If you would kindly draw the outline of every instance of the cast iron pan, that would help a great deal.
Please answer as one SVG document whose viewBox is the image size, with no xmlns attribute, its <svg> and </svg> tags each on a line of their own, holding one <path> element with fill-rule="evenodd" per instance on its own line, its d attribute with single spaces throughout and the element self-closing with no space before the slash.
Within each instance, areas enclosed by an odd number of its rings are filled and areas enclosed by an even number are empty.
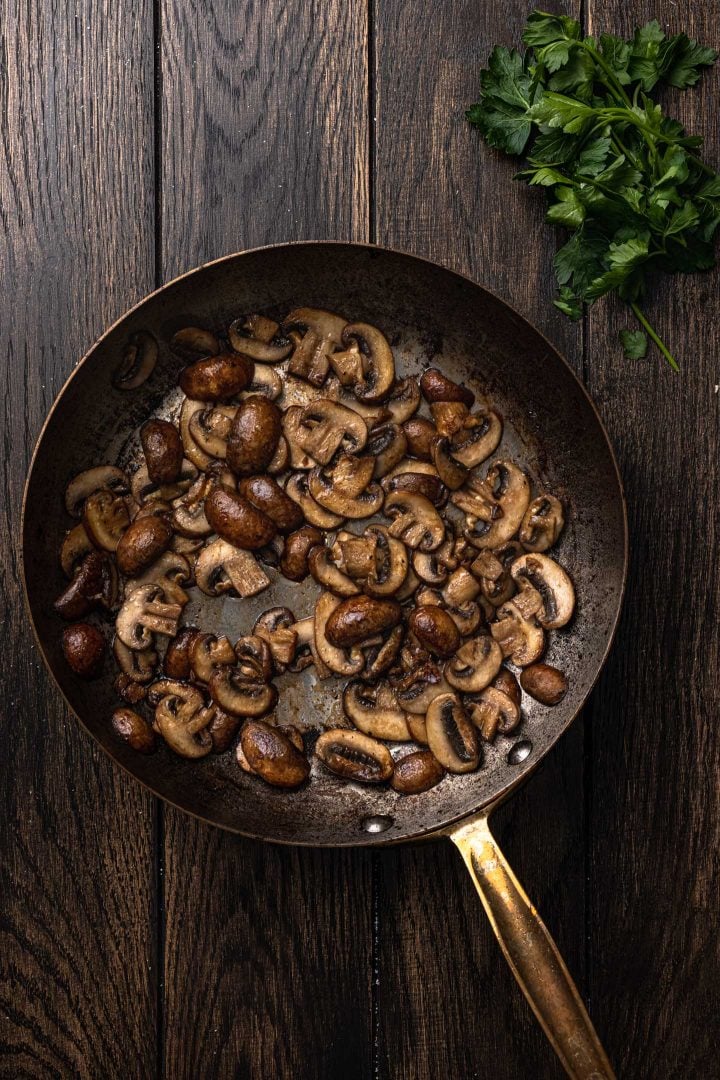
<svg viewBox="0 0 720 1080">
<path fill-rule="evenodd" d="M 613 1075 L 563 963 L 487 830 L 487 814 L 533 770 L 572 721 L 594 684 L 611 643 L 620 608 L 626 572 L 627 532 L 623 495 L 616 463 L 603 426 L 585 391 L 552 345 L 506 304 L 467 278 L 421 259 L 371 246 L 324 242 L 281 245 L 229 256 L 184 275 L 140 302 L 98 341 L 65 384 L 40 435 L 27 480 L 23 524 L 24 575 L 30 614 L 45 662 L 75 715 L 112 758 L 162 799 L 217 826 L 269 841 L 307 845 L 382 845 L 445 832 L 460 846 L 518 980 L 570 1074 L 589 1078 Z M 417 374 L 431 364 L 490 399 L 505 419 L 501 451 L 565 501 L 568 521 L 556 554 L 575 581 L 579 604 L 571 626 L 552 635 L 546 660 L 568 674 L 570 689 L 562 703 L 551 710 L 524 697 L 522 726 L 512 739 L 497 738 L 478 773 L 449 777 L 424 795 L 403 798 L 389 789 L 349 785 L 315 764 L 311 784 L 292 794 L 272 789 L 239 770 L 232 751 L 191 763 L 164 749 L 149 757 L 137 755 L 114 735 L 108 720 L 116 705 L 111 676 L 86 685 L 71 674 L 60 653 L 60 628 L 51 603 L 65 586 L 57 555 L 69 522 L 61 498 L 69 478 L 90 465 L 118 460 L 131 468 L 137 455 L 137 428 L 149 415 L 176 416 L 178 362 L 167 346 L 174 331 L 191 324 L 221 330 L 240 314 L 253 311 L 282 314 L 299 305 L 324 307 L 381 327 L 393 343 L 399 376 Z M 183 620 L 217 632 L 248 633 L 257 613 L 283 603 L 301 617 L 309 613 L 315 588 L 282 580 L 253 600 L 194 598 Z M 289 717 L 328 720 L 341 715 L 339 680 L 331 686 L 304 673 L 281 685 L 280 707 Z M 112 380 L 127 342 L 139 331 L 154 335 L 160 359 L 148 380 L 134 391 L 115 390 Z"/>
</svg>

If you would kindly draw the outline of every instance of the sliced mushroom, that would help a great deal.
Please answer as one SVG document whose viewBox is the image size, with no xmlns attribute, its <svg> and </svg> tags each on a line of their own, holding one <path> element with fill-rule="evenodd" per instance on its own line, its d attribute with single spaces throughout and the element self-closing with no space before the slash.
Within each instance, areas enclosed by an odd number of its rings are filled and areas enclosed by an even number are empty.
<svg viewBox="0 0 720 1080">
<path fill-rule="evenodd" d="M 72 578 L 79 564 L 86 554 L 94 550 L 94 546 L 81 522 L 66 533 L 61 546 L 60 557 L 60 563 L 63 571 L 68 578 Z"/>
<path fill-rule="evenodd" d="M 296 308 L 289 313 L 282 324 L 285 334 L 299 329 L 302 335 L 291 356 L 288 368 L 289 373 L 305 379 L 314 385 L 321 386 L 327 377 L 330 366 L 329 357 L 341 343 L 346 320 L 335 314 L 321 309 L 303 308 Z"/>
<path fill-rule="evenodd" d="M 83 525 L 93 543 L 98 547 L 110 552 L 115 552 L 123 534 L 130 524 L 128 508 L 125 499 L 106 489 L 101 489 L 88 497 L 85 502 L 83 514 Z"/>
<path fill-rule="evenodd" d="M 295 617 L 289 609 L 281 607 L 275 607 L 261 614 L 256 621 L 253 627 L 253 636 L 261 638 L 267 643 L 273 660 L 278 673 L 282 673 L 285 669 L 294 659 L 298 644 L 298 633 L 295 627 Z"/>
<path fill-rule="evenodd" d="M 465 702 L 466 708 L 472 722 L 486 741 L 492 742 L 498 733 L 503 734 L 509 734 L 516 729 L 520 722 L 521 716 L 519 705 L 507 694 L 494 686 L 487 686 L 478 696 L 477 700 L 466 698 Z"/>
<path fill-rule="evenodd" d="M 444 672 L 446 680 L 456 689 L 466 693 L 478 693 L 490 684 L 499 671 L 502 664 L 503 654 L 499 645 L 490 635 L 482 634 L 468 641 L 459 648 L 455 656 L 446 663 Z"/>
<path fill-rule="evenodd" d="M 326 509 L 317 502 L 310 493 L 308 477 L 302 473 L 296 473 L 289 477 L 285 488 L 286 494 L 297 503 L 309 524 L 320 529 L 330 530 L 339 527 L 343 522 L 343 517 Z"/>
<path fill-rule="evenodd" d="M 443 600 L 450 606 L 459 606 L 476 598 L 481 590 L 475 578 L 463 567 L 458 567 L 450 576 L 442 591 Z"/>
<path fill-rule="evenodd" d="M 432 404 L 430 408 L 434 424 L 439 435 L 451 439 L 462 429 L 470 414 L 467 406 L 460 402 L 438 402 Z"/>
<path fill-rule="evenodd" d="M 402 425 L 406 436 L 407 444 L 407 452 L 414 458 L 427 462 L 432 460 L 432 443 L 438 436 L 438 432 L 432 421 L 422 416 L 413 416 Z"/>
<path fill-rule="evenodd" d="M 115 606 L 118 591 L 117 572 L 112 561 L 102 553 L 92 550 L 86 554 L 81 563 L 76 569 L 73 579 L 53 605 L 55 612 L 63 618 L 70 621 L 83 617 L 100 604 L 108 610 Z"/>
<path fill-rule="evenodd" d="M 479 582 L 482 594 L 493 607 L 498 607 L 510 599 L 515 591 L 515 584 L 510 573 L 510 565 L 523 554 L 523 545 L 516 541 L 511 541 L 493 550 L 483 548 L 471 565 L 472 572 Z"/>
<path fill-rule="evenodd" d="M 195 627 L 183 627 L 168 645 L 163 662 L 163 671 L 168 678 L 174 680 L 186 680 L 190 678 L 192 673 L 191 660 L 191 651 L 194 644 L 201 632 Z M 130 655 L 143 655 L 132 653 Z"/>
<path fill-rule="evenodd" d="M 348 597 L 335 606 L 328 616 L 325 627 L 325 636 L 331 645 L 341 649 L 350 647 L 376 635 L 386 632 L 399 624 L 402 617 L 402 610 L 398 601 L 387 599 L 378 599 L 363 595 Z"/>
<path fill-rule="evenodd" d="M 444 524 L 436 509 L 428 499 L 421 495 L 399 491 L 395 491 L 388 494 L 385 500 L 384 513 L 393 520 L 389 528 L 390 535 L 403 540 L 408 547 L 426 552 L 436 550 L 444 540 L 445 534 Z"/>
<path fill-rule="evenodd" d="M 346 350 L 332 353 L 328 357 L 330 365 L 342 386 L 349 387 L 360 384 L 363 378 L 363 357 L 357 341 L 353 341 Z"/>
<path fill-rule="evenodd" d="M 258 681 L 269 682 L 273 674 L 273 659 L 270 647 L 266 640 L 260 635 L 244 635 L 237 640 L 235 647 L 235 652 L 241 677 L 249 681 Z"/>
<path fill-rule="evenodd" d="M 338 567 L 330 561 L 328 549 L 323 546 L 316 546 L 309 552 L 307 561 L 310 572 L 319 585 L 340 597 L 350 597 L 360 593 L 360 587 Z"/>
<path fill-rule="evenodd" d="M 125 585 L 125 596 L 128 597 L 139 588 L 152 584 L 161 588 L 167 601 L 183 606 L 188 603 L 189 597 L 183 586 L 191 583 L 192 575 L 187 558 L 175 552 L 168 552 L 161 555 L 154 564 L 141 575 L 127 581 Z"/>
<path fill-rule="evenodd" d="M 293 345 L 290 340 L 272 342 L 280 328 L 276 322 L 259 315 L 248 315 L 235 320 L 229 327 L 228 338 L 233 349 L 257 361 L 268 363 L 277 363 L 285 359 L 292 352 Z"/>
<path fill-rule="evenodd" d="M 204 706 L 202 696 L 194 690 L 192 696 L 183 701 L 173 694 L 163 698 L 156 707 L 154 727 L 172 750 L 180 756 L 187 758 L 196 759 L 206 756 L 212 750 L 212 740 L 207 729 L 214 711 Z"/>
<path fill-rule="evenodd" d="M 207 497 L 219 484 L 218 479 L 203 473 L 185 494 L 174 500 L 172 506 L 172 523 L 175 530 L 182 535 L 192 539 L 204 538 L 212 533 L 213 529 L 207 519 L 205 512 L 205 502 Z"/>
<path fill-rule="evenodd" d="M 247 388 L 252 380 L 254 365 L 251 359 L 236 353 L 224 353 L 195 361 L 181 372 L 179 382 L 181 389 L 186 396 L 198 401 L 224 401 L 232 398 Z"/>
<path fill-rule="evenodd" d="M 404 637 L 404 629 L 402 625 L 398 625 L 385 638 L 381 635 L 377 635 L 361 643 L 359 647 L 365 658 L 365 663 L 360 676 L 363 680 L 373 682 L 390 670 L 397 660 Z"/>
<path fill-rule="evenodd" d="M 440 479 L 434 466 L 418 461 L 408 461 L 400 465 L 382 480 L 382 488 L 388 493 L 396 491 L 422 495 L 438 508 L 444 506 L 448 497 L 448 490 Z"/>
<path fill-rule="evenodd" d="M 453 458 L 469 469 L 476 467 L 494 453 L 502 437 L 503 426 L 499 415 L 492 410 L 481 413 L 474 413 L 465 418 L 462 426 L 453 436 L 450 443 L 450 450 Z"/>
<path fill-rule="evenodd" d="M 420 380 L 420 389 L 427 402 L 431 404 L 437 402 L 461 402 L 468 408 L 472 408 L 475 398 L 474 393 L 467 388 L 454 382 L 436 368 L 431 368 L 422 373 Z"/>
<path fill-rule="evenodd" d="M 147 465 L 143 465 L 134 473 L 131 483 L 131 492 L 134 500 L 139 506 L 150 500 L 170 502 L 184 494 L 198 478 L 198 468 L 190 460 L 184 460 L 182 466 L 180 476 L 176 482 L 168 485 L 158 485 L 150 480 Z"/>
<path fill-rule="evenodd" d="M 343 530 L 339 532 L 331 551 L 332 559 L 341 570 L 356 581 L 364 581 L 374 570 L 378 538 L 368 527 L 362 536 Z"/>
<path fill-rule="evenodd" d="M 158 654 L 152 647 L 142 650 L 129 649 L 116 635 L 113 642 L 113 653 L 116 661 L 122 673 L 134 682 L 141 684 L 150 683 L 158 660 Z"/>
<path fill-rule="evenodd" d="M 454 542 L 449 539 L 433 552 L 414 551 L 412 559 L 412 565 L 417 575 L 422 582 L 432 585 L 441 585 L 446 582 L 450 571 L 457 568 L 458 563 L 454 553 Z"/>
<path fill-rule="evenodd" d="M 241 735 L 240 749 L 250 771 L 261 778 L 270 785 L 284 789 L 296 788 L 308 779 L 310 768 L 308 761 L 284 731 L 262 721 L 252 720 L 244 724 Z"/>
<path fill-rule="evenodd" d="M 263 396 L 274 402 L 282 395 L 284 383 L 281 376 L 275 369 L 265 364 L 256 362 L 252 381 L 246 390 L 240 395 L 243 399 L 249 395 L 254 394 Z"/>
<path fill-rule="evenodd" d="M 207 408 L 207 403 L 189 398 L 185 398 L 181 409 L 179 422 L 181 438 L 186 458 L 198 469 L 202 470 L 208 467 L 214 459 L 197 444 L 190 430 L 190 423 L 196 413 Z"/>
<path fill-rule="evenodd" d="M 397 424 L 402 425 L 416 412 L 420 404 L 420 390 L 417 380 L 413 378 L 408 378 L 396 382 L 385 402 L 385 408 L 389 411 L 391 419 Z"/>
<path fill-rule="evenodd" d="M 251 551 L 267 546 L 276 534 L 276 526 L 267 516 L 238 494 L 216 487 L 207 497 L 204 505 L 205 515 L 212 529 L 222 538 L 239 548 Z"/>
<path fill-rule="evenodd" d="M 450 687 L 438 665 L 431 661 L 417 665 L 401 678 L 393 682 L 393 686 L 398 702 L 405 712 L 416 715 L 425 715 L 430 704 L 436 697 L 449 691 Z"/>
<path fill-rule="evenodd" d="M 369 433 L 364 453 L 374 459 L 374 469 L 373 474 L 374 479 L 380 479 L 393 469 L 404 457 L 407 447 L 407 439 L 402 427 L 392 422 L 387 422 L 374 427 Z"/>
<path fill-rule="evenodd" d="M 327 623 L 342 602 L 339 598 L 328 592 L 322 592 L 315 603 L 313 629 L 315 650 L 322 663 L 332 672 L 339 675 L 352 676 L 358 675 L 364 666 L 364 658 L 361 652 L 356 650 L 348 654 L 345 648 L 331 644 L 327 637 Z"/>
<path fill-rule="evenodd" d="M 427 732 L 425 715 L 417 715 L 409 712 L 405 714 L 406 716 L 406 721 L 410 735 L 413 741 L 422 745 L 427 745 Z"/>
<path fill-rule="evenodd" d="M 357 520 L 372 516 L 380 510 L 383 504 L 384 494 L 378 484 L 369 484 L 355 496 L 349 494 L 344 478 L 351 474 L 344 468 L 340 473 L 341 479 L 337 481 L 334 470 L 330 472 L 318 466 L 309 473 L 308 486 L 312 498 L 325 509 L 341 518 Z M 352 482 L 351 488 L 356 485 Z M 361 459 L 356 459 L 360 463 Z"/>
<path fill-rule="evenodd" d="M 318 486 L 331 486 L 348 499 L 354 499 L 367 490 L 373 477 L 374 469 L 373 459 L 366 457 L 359 457 L 345 453 L 341 453 L 331 468 L 318 466 L 309 473 L 310 490 L 311 494 L 318 475 L 322 478 L 323 484 Z"/>
<path fill-rule="evenodd" d="M 207 729 L 211 739 L 213 752 L 217 754 L 223 753 L 230 748 L 241 722 L 240 718 L 232 716 L 213 704 L 212 717 Z"/>
<path fill-rule="evenodd" d="M 122 534 L 116 548 L 116 558 L 118 567 L 121 573 L 128 576 L 136 576 L 154 563 L 168 549 L 173 533 L 172 527 L 164 518 L 154 515 L 135 520 Z"/>
<path fill-rule="evenodd" d="M 133 335 L 123 349 L 121 361 L 113 376 L 112 382 L 115 388 L 126 391 L 134 389 L 143 384 L 149 377 L 156 365 L 158 357 L 158 345 L 153 335 L 148 332 L 140 331 Z"/>
<path fill-rule="evenodd" d="M 315 753 L 325 766 L 337 775 L 349 780 L 366 783 L 381 783 L 390 779 L 394 768 L 392 756 L 384 744 L 360 732 L 343 729 L 335 729 L 324 732 L 316 742 Z"/>
<path fill-rule="evenodd" d="M 293 434 L 296 444 L 319 465 L 327 465 L 338 450 L 342 447 L 348 452 L 355 453 L 363 449 L 367 442 L 368 430 L 365 421 L 354 411 L 338 403 L 325 398 L 318 398 L 304 408 L 298 422 L 297 427 Z M 286 424 L 286 437 L 291 438 L 290 432 Z"/>
<path fill-rule="evenodd" d="M 457 461 L 451 453 L 449 441 L 446 437 L 438 436 L 433 441 L 431 450 L 433 463 L 443 484 L 452 491 L 459 489 L 466 482 L 468 475 L 468 470 L 466 466 Z"/>
<path fill-rule="evenodd" d="M 422 646 L 432 653 L 442 658 L 451 657 L 461 647 L 461 636 L 451 616 L 441 607 L 437 605 L 417 606 L 411 613 L 408 620 L 408 626 Z"/>
<path fill-rule="evenodd" d="M 238 410 L 238 406 L 206 405 L 197 409 L 191 416 L 189 422 L 189 431 L 195 443 L 203 453 L 213 459 L 226 459 L 228 440 L 235 415 Z"/>
<path fill-rule="evenodd" d="M 209 633 L 198 633 L 193 639 L 189 652 L 190 666 L 196 678 L 204 683 L 208 683 L 213 674 L 221 667 L 232 665 L 236 662 L 236 655 L 230 640 L 225 636 L 219 637 Z"/>
<path fill-rule="evenodd" d="M 391 741 L 407 741 L 411 738 L 404 712 L 397 703 L 394 691 L 385 682 L 371 688 L 361 681 L 352 681 L 346 687 L 343 694 L 343 707 L 346 715 L 359 730 L 367 735 Z"/>
<path fill-rule="evenodd" d="M 220 346 L 215 334 L 203 328 L 191 326 L 178 330 L 171 339 L 170 346 L 174 353 L 189 361 L 204 356 L 215 356 L 220 350 Z"/>
<path fill-rule="evenodd" d="M 523 667 L 533 663 L 541 657 L 545 647 L 545 633 L 533 618 L 525 618 L 514 602 L 510 601 L 498 609 L 496 621 L 490 624 L 490 631 L 494 639 L 499 643 L 504 657 L 509 657 L 515 665 Z"/>
<path fill-rule="evenodd" d="M 157 633 L 170 637 L 176 636 L 182 609 L 180 605 L 166 602 L 162 589 L 155 585 L 151 584 L 139 587 L 126 599 L 119 612 L 116 621 L 116 632 L 121 641 L 129 648 L 137 650 L 145 649 L 153 643 L 152 634 Z"/>
<path fill-rule="evenodd" d="M 408 600 L 414 595 L 420 584 L 420 581 L 411 566 L 408 568 L 405 580 L 398 591 L 394 594 L 396 599 L 402 603 Z"/>
<path fill-rule="evenodd" d="M 91 468 L 80 473 L 68 484 L 65 494 L 65 506 L 68 513 L 75 518 L 81 516 L 85 502 L 92 495 L 102 490 L 118 495 L 126 494 L 129 489 L 127 476 L 121 469 L 110 465 L 102 465 Z"/>
<path fill-rule="evenodd" d="M 180 434 L 175 425 L 166 420 L 153 418 L 140 427 L 140 438 L 147 465 L 148 475 L 152 482 L 158 484 L 171 484 L 177 481 L 181 473 L 184 456 L 184 450 Z"/>
<path fill-rule="evenodd" d="M 198 587 L 207 595 L 216 596 L 234 590 L 242 597 L 246 598 L 257 594 L 262 591 L 270 584 L 270 580 L 259 565 L 256 559 L 250 552 L 239 549 L 223 539 L 219 538 L 210 543 L 200 552 L 195 567 L 195 576 Z"/>
<path fill-rule="evenodd" d="M 261 395 L 255 395 L 245 399 L 238 408 L 232 423 L 228 439 L 226 460 L 231 470 L 239 476 L 251 476 L 263 472 L 272 460 L 282 433 L 282 415 L 279 408 L 271 401 Z"/>
<path fill-rule="evenodd" d="M 546 551 L 555 544 L 564 526 L 564 512 L 562 504 L 555 496 L 544 493 L 532 500 L 527 509 L 520 525 L 519 540 L 528 551 L 537 553 Z"/>
<path fill-rule="evenodd" d="M 390 344 L 379 329 L 367 323 L 350 323 L 344 329 L 342 335 L 343 344 L 347 347 L 356 342 L 363 357 L 361 376 L 353 388 L 357 399 L 366 402 L 382 402 L 388 395 L 394 383 L 395 377 L 395 362 Z"/>
<path fill-rule="evenodd" d="M 565 626 L 571 620 L 575 606 L 575 592 L 573 584 L 569 576 L 561 566 L 551 558 L 543 554 L 525 554 L 511 565 L 511 576 L 522 592 L 529 591 L 538 595 L 541 602 L 536 613 L 537 620 L 544 629 L 556 629 Z"/>
<path fill-rule="evenodd" d="M 480 751 L 476 732 L 468 718 L 456 693 L 444 693 L 435 697 L 429 706 L 426 716 L 426 725 L 428 744 L 430 749 L 439 763 L 452 773 L 461 773 L 472 772 L 478 767 L 480 760 Z"/>
<path fill-rule="evenodd" d="M 282 419 L 284 438 L 288 446 L 289 464 L 290 469 L 307 470 L 313 468 L 316 463 L 311 456 L 302 450 L 299 440 L 305 433 L 304 428 L 301 434 L 301 428 L 304 406 L 292 405 L 284 410 Z"/>
<path fill-rule="evenodd" d="M 304 521 L 303 513 L 298 504 L 292 500 L 272 477 L 260 475 L 243 479 L 238 486 L 239 494 L 272 521 L 281 533 L 290 533 L 300 528 Z"/>
<path fill-rule="evenodd" d="M 224 710 L 234 716 L 253 717 L 263 716 L 273 709 L 277 701 L 277 690 L 272 684 L 246 680 L 239 671 L 230 667 L 222 667 L 213 674 L 207 687 L 213 700 Z"/>
<path fill-rule="evenodd" d="M 371 597 L 386 597 L 398 595 L 408 577 L 408 556 L 404 543 L 390 535 L 390 531 L 386 526 L 374 525 L 367 528 L 366 533 L 375 540 L 373 563 L 372 568 L 364 583 L 364 589 Z"/>
<path fill-rule="evenodd" d="M 476 548 L 495 548 L 511 540 L 518 530 L 529 503 L 530 485 L 524 472 L 510 461 L 498 461 L 490 468 L 483 482 L 471 481 L 468 485 L 469 491 L 458 491 L 452 497 L 452 502 L 468 515 L 468 527 L 465 532 L 466 537 Z"/>
</svg>

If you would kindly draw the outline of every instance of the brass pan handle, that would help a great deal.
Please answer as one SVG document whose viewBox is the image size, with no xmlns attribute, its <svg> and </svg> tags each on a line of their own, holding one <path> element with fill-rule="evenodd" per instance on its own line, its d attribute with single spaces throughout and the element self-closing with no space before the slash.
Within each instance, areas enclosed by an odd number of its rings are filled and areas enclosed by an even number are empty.
<svg viewBox="0 0 720 1080">
<path fill-rule="evenodd" d="M 461 852 L 503 952 L 521 988 L 568 1075 L 576 1080 L 614 1080 L 615 1075 L 593 1027 L 584 1005 L 561 956 L 548 931 L 500 850 L 490 830 L 488 819 L 490 810 L 450 831 L 450 837 Z"/>
</svg>

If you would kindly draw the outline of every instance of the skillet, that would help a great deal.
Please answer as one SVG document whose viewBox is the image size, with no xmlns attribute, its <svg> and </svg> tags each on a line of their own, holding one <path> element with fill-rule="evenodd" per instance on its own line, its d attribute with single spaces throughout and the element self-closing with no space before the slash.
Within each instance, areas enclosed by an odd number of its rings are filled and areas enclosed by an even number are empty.
<svg viewBox="0 0 720 1080">
<path fill-rule="evenodd" d="M 381 845 L 445 834 L 456 844 L 466 863 L 508 962 L 569 1076 L 588 1080 L 614 1075 L 560 954 L 490 833 L 489 815 L 535 768 L 576 716 L 595 682 L 610 647 L 619 614 L 627 569 L 627 524 L 621 482 L 611 446 L 595 408 L 569 367 L 544 337 L 500 299 L 467 278 L 423 259 L 369 245 L 320 242 L 279 245 L 230 255 L 185 274 L 144 299 L 105 333 L 74 371 L 56 400 L 39 437 L 27 480 L 23 512 L 23 575 L 31 621 L 46 665 L 76 717 L 114 761 L 167 802 L 221 828 L 272 842 L 317 846 Z M 566 504 L 567 525 L 555 551 L 577 585 L 578 607 L 570 628 L 552 635 L 546 659 L 568 675 L 570 689 L 561 703 L 550 710 L 524 695 L 522 728 L 484 748 L 484 761 L 478 773 L 449 777 L 425 794 L 404 798 L 391 790 L 344 783 L 315 763 L 311 784 L 291 794 L 270 788 L 239 770 L 233 752 L 190 762 L 163 748 L 151 757 L 136 754 L 112 732 L 108 719 L 117 704 L 109 676 L 89 684 L 76 679 L 64 663 L 52 601 L 65 586 L 57 555 L 68 521 L 61 500 L 68 479 L 90 465 L 118 461 L 132 469 L 137 453 L 137 429 L 149 415 L 176 416 L 178 362 L 167 346 L 174 332 L 189 324 L 220 330 L 240 314 L 253 311 L 279 315 L 296 306 L 325 307 L 379 326 L 391 339 L 400 376 L 417 376 L 432 363 L 450 378 L 488 396 L 504 418 L 502 451 Z M 280 580 L 266 593 L 248 600 L 194 597 L 182 620 L 218 633 L 248 633 L 257 614 L 271 606 L 285 604 L 300 617 L 308 613 L 317 587 Z M 281 690 L 281 705 L 295 717 L 313 716 L 321 723 L 341 716 L 341 682 L 317 684 L 309 671 Z M 148 379 L 132 391 L 115 389 L 112 381 L 126 347 L 138 334 L 151 335 L 158 347 L 158 360 Z"/>
</svg>

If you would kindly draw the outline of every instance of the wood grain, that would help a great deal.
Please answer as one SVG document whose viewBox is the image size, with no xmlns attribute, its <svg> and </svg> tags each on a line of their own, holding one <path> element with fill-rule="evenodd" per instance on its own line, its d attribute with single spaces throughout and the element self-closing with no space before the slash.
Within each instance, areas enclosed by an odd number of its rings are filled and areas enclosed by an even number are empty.
<svg viewBox="0 0 720 1080">
<path fill-rule="evenodd" d="M 152 202 L 152 10 L 144 0 L 130 7 L 79 1 L 71 6 L 24 3 L 0 5 L 0 350 L 3 378 L 0 413 L 3 494 L 0 507 L 3 753 L 0 757 L 0 846 L 4 854 L 0 871 L 0 1073 L 7 1077 L 90 1077 L 120 1075 L 152 1076 L 155 1071 L 155 1026 L 153 802 L 138 786 L 114 769 L 69 716 L 49 682 L 33 642 L 21 593 L 19 557 L 19 510 L 28 458 L 47 409 L 75 363 L 104 327 L 153 285 Z"/>
<path fill-rule="evenodd" d="M 166 0 L 161 9 L 162 75 L 162 271 L 166 278 L 202 261 L 243 247 L 302 238 L 367 238 L 368 211 L 367 96 L 367 17 L 364 3 L 247 3 L 241 8 L 228 1 Z M 166 895 L 165 1000 L 165 1071 L 171 1077 L 362 1077 L 371 1071 L 372 856 L 366 853 L 294 851 L 245 842 L 168 811 L 164 847 Z"/>
<path fill-rule="evenodd" d="M 543 222 L 543 198 L 512 182 L 513 164 L 485 146 L 465 121 L 464 112 L 477 94 L 479 71 L 495 43 L 517 44 L 527 12 L 525 6 L 508 2 L 482 5 L 465 0 L 439 5 L 389 0 L 375 5 L 376 46 L 376 223 L 378 242 L 426 255 L 470 275 L 497 292 L 549 335 L 581 370 L 581 333 L 551 306 L 553 234 Z M 560 1070 L 504 962 L 473 889 L 452 846 L 440 843 L 382 853 L 380 883 L 379 1058 L 383 1076 L 423 1079 L 432 1076 L 507 1078 L 560 1076 Z M 583 735 L 579 720 L 531 782 L 496 815 L 496 828 L 515 869 L 551 929 L 581 990 L 585 987 Z"/>
<path fill-rule="evenodd" d="M 616 340 L 620 328 L 632 325 L 632 316 L 618 304 L 597 304 L 589 318 L 587 380 L 617 449 L 627 492 L 631 541 L 631 562 L 626 603 L 618 639 L 595 699 L 592 721 L 590 812 L 591 1001 L 622 1077 L 697 1077 L 717 1074 L 717 1007 L 720 954 L 715 930 L 720 892 L 720 794 L 720 741 L 717 736 L 720 572 L 717 555 L 719 525 L 717 479 L 720 445 L 717 305 L 719 278 L 717 272 L 667 281 L 654 290 L 646 312 L 681 361 L 682 375 L 674 375 L 657 352 L 636 363 L 624 360 Z M 720 47 L 720 5 L 716 2 L 670 6 L 616 1 L 589 4 L 589 27 L 631 36 L 633 26 L 656 16 L 672 33 L 682 30 L 706 44 Z M 720 147 L 716 119 L 720 74 L 716 67 L 694 90 L 666 94 L 665 108 L 706 139 L 705 158 L 720 168 Z"/>
</svg>

